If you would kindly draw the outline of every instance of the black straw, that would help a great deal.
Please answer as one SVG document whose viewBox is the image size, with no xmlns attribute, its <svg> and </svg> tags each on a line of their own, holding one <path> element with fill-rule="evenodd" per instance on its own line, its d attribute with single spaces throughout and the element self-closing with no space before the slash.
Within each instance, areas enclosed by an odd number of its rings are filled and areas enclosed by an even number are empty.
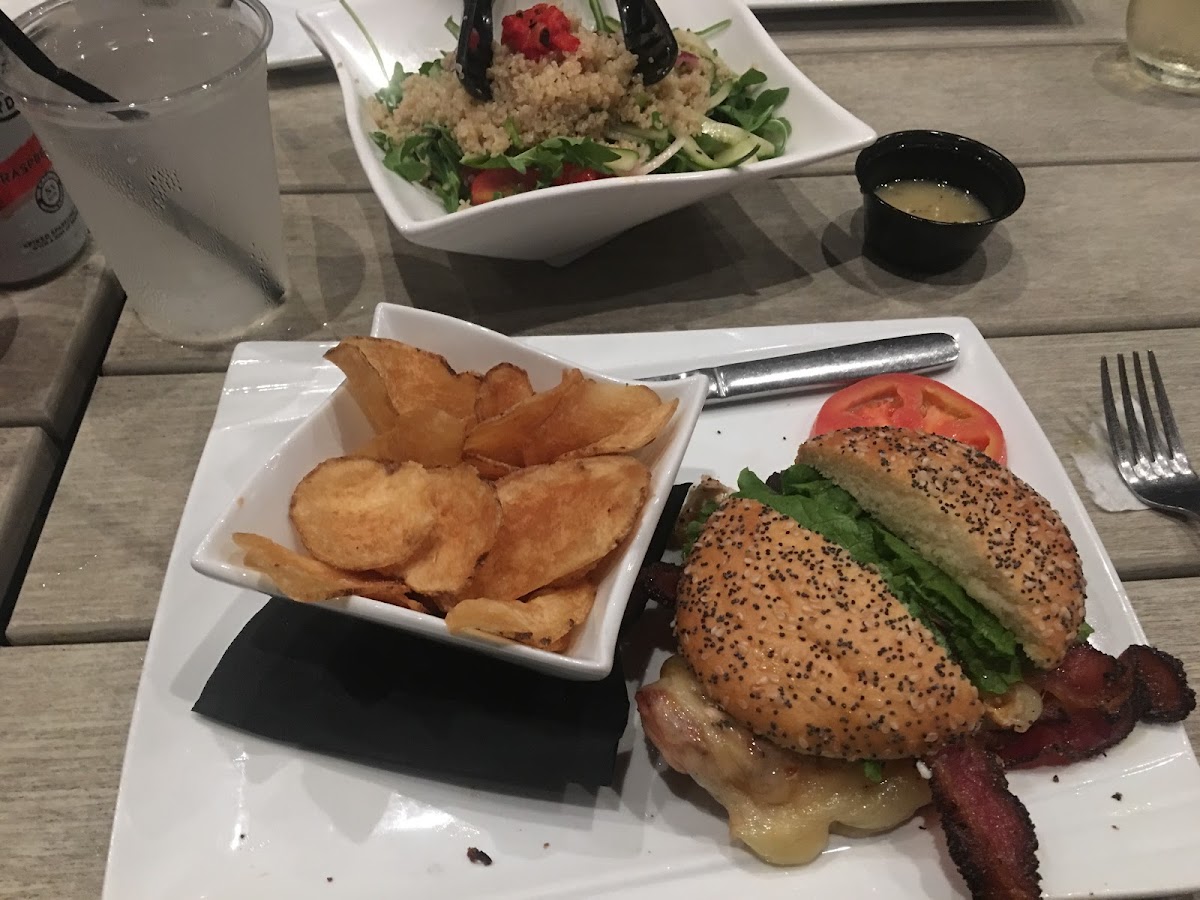
<svg viewBox="0 0 1200 900">
<path fill-rule="evenodd" d="M 170 201 L 159 205 L 139 196 L 141 207 L 212 255 L 222 259 L 250 280 L 261 284 L 269 302 L 278 305 L 283 299 L 286 288 L 249 253 L 186 209 Z M 0 10 L 0 41 L 33 72 L 88 103 L 120 103 L 116 98 L 96 86 L 56 64 L 4 13 Z M 138 109 L 110 110 L 110 115 L 122 120 L 138 120 L 146 117 L 149 113 Z"/>
<path fill-rule="evenodd" d="M 0 9 L 0 40 L 32 71 L 77 97 L 89 103 L 110 103 L 119 102 L 116 98 L 71 72 L 58 66 L 44 54 L 41 49 Z"/>
</svg>

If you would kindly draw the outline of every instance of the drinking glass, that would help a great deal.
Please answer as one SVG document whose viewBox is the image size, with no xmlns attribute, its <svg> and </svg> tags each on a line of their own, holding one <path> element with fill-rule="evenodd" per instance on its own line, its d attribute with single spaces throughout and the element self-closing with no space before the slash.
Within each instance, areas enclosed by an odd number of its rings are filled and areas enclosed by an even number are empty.
<svg viewBox="0 0 1200 900">
<path fill-rule="evenodd" d="M 0 88 L 16 98 L 121 283 L 136 314 L 149 329 L 169 339 L 200 344 L 228 341 L 269 318 L 282 305 L 286 278 L 278 181 L 268 107 L 265 52 L 273 30 L 270 15 L 258 0 L 233 0 L 229 6 L 194 5 L 198 0 L 50 0 L 16 20 L 50 58 L 119 99 L 120 103 L 86 104 L 34 74 L 13 58 L 0 58 Z"/>
<path fill-rule="evenodd" d="M 1151 78 L 1170 87 L 1200 91 L 1200 0 L 1130 0 L 1127 13 L 1127 38 L 1130 56 L 1137 67 Z"/>
</svg>

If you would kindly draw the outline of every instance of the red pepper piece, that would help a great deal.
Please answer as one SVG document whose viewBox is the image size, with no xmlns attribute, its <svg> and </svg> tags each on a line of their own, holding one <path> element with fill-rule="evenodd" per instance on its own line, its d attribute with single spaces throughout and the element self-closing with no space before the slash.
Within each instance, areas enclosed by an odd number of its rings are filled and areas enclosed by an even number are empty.
<svg viewBox="0 0 1200 900">
<path fill-rule="evenodd" d="M 520 53 L 530 60 L 537 60 L 552 54 L 574 52 L 580 45 L 579 39 L 573 34 L 570 19 L 557 7 L 543 2 L 505 17 L 502 21 L 502 43 L 515 53 Z"/>
</svg>

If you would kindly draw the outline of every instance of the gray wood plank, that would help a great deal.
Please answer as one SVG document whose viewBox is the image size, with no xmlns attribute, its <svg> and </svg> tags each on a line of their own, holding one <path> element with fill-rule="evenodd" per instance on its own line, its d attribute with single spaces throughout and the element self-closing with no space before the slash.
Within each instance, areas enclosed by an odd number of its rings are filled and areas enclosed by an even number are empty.
<svg viewBox="0 0 1200 900">
<path fill-rule="evenodd" d="M 0 426 L 34 426 L 43 428 L 57 440 L 64 439 L 76 421 L 86 391 L 99 366 L 121 308 L 122 296 L 119 286 L 106 271 L 104 260 L 94 245 L 60 275 L 22 290 L 0 290 Z"/>
<path fill-rule="evenodd" d="M 1104 422 L 1100 402 L 1099 357 L 1135 351 L 1155 350 L 1184 440 L 1196 460 L 1200 451 L 1200 362 L 1195 349 L 1200 345 L 1200 331 L 1189 329 L 1174 331 L 1084 334 L 1000 339 L 989 342 L 1038 419 L 1072 479 L 1124 580 L 1200 574 L 1200 527 L 1154 510 L 1110 512 L 1099 509 L 1078 471 L 1073 454 L 1092 446 L 1085 435 L 1090 424 Z"/>
<path fill-rule="evenodd" d="M 7 632 L 14 644 L 144 637 L 149 633 L 173 535 L 217 398 L 219 374 L 187 376 L 148 376 L 102 379 L 70 459 Z M 1048 434 L 1090 510 L 1103 541 L 1123 578 L 1200 575 L 1200 531 L 1151 511 L 1104 513 L 1095 508 L 1071 457 L 1080 429 L 1098 418 L 1097 359 L 1101 353 L 1134 348 L 1156 347 L 1173 395 L 1186 441 L 1200 453 L 1200 360 L 1195 354 L 1200 328 L 1174 331 L 1073 335 L 1068 342 L 1056 337 L 1012 338 L 992 342 Z M 120 590 L 96 589 L 105 585 L 120 585 Z"/>
<path fill-rule="evenodd" d="M 414 305 L 484 324 L 505 333 L 555 333 L 685 329 L 941 315 L 969 315 L 987 336 L 1200 325 L 1194 290 L 1200 271 L 1193 238 L 1200 230 L 1200 209 L 1181 186 L 1200 179 L 1197 162 L 1026 169 L 1028 196 L 1025 207 L 993 233 L 981 251 L 959 271 L 919 281 L 894 274 L 861 257 L 860 194 L 852 176 L 827 176 L 767 182 L 678 212 L 632 230 L 565 268 L 448 254 L 410 245 L 391 227 L 373 194 L 328 194 L 285 197 L 284 206 L 293 291 L 287 311 L 262 336 L 301 339 L 366 333 L 374 305 L 381 300 Z M 156 339 L 126 310 L 105 360 L 105 374 L 223 370 L 232 348 L 188 348 Z"/>
<path fill-rule="evenodd" d="M 58 452 L 44 431 L 36 428 L 0 429 L 0 622 L 15 571 L 38 519 L 57 464 Z"/>
<path fill-rule="evenodd" d="M 100 379 L 66 466 L 7 629 L 8 639 L 14 643 L 146 639 L 180 516 L 216 406 L 223 378 L 219 375 Z"/>
<path fill-rule="evenodd" d="M 1017 46 L 880 49 L 829 52 L 824 48 L 794 49 L 790 57 L 815 84 L 881 133 L 906 128 L 936 128 L 964 134 L 994 145 L 1021 166 L 1085 162 L 1200 158 L 1200 97 L 1170 92 L 1132 74 L 1120 43 L 1053 46 L 1025 44 Z M 339 91 L 330 68 L 303 75 L 277 78 L 271 104 L 282 189 L 288 192 L 369 188 L 352 150 Z M 854 162 L 850 155 L 812 165 L 808 172 L 850 172 Z"/>
<path fill-rule="evenodd" d="M 0 728 L 6 737 L 0 747 L 0 840 L 5 850 L 0 856 L 0 898 L 7 900 L 95 900 L 100 894 L 123 755 L 145 646 L 143 642 L 32 648 L 0 648 Z"/>
<path fill-rule="evenodd" d="M 144 642 L 0 648 L 0 683 L 5 686 L 0 718 L 0 814 L 0 900 L 92 900 L 99 895 L 128 726 L 145 650 Z M 1183 658 L 1193 684 L 1200 680 L 1200 606 L 1193 601 L 1200 591 L 1200 579 L 1134 582 L 1128 586 L 1132 601 L 1152 643 Z M 1200 740 L 1200 716 L 1193 716 L 1185 725 L 1194 747 Z M 1200 900 L 1199 894 L 1175 900 Z"/>
</svg>

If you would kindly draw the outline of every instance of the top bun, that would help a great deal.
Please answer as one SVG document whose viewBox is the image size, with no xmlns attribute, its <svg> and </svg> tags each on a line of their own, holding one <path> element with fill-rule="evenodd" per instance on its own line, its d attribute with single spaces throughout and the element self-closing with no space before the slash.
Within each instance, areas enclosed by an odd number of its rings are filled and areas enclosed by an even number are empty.
<svg viewBox="0 0 1200 900">
<path fill-rule="evenodd" d="M 921 757 L 946 738 L 975 731 L 984 712 L 977 691 L 924 626 L 911 617 L 878 575 L 855 562 L 844 549 L 755 500 L 728 500 L 709 518 L 683 569 L 676 604 L 676 631 L 680 652 L 694 671 L 705 693 L 736 721 L 781 746 L 799 753 L 846 759 L 881 759 Z"/>
<path fill-rule="evenodd" d="M 1046 499 L 1011 472 L 977 450 L 947 438 L 907 429 L 875 427 L 844 429 L 812 438 L 800 446 L 795 462 L 809 464 L 855 497 L 865 510 L 943 570 L 1016 635 L 1029 659 L 1042 668 L 1056 667 L 1075 640 L 1084 616 L 1085 583 L 1080 557 L 1064 523 Z"/>
</svg>

